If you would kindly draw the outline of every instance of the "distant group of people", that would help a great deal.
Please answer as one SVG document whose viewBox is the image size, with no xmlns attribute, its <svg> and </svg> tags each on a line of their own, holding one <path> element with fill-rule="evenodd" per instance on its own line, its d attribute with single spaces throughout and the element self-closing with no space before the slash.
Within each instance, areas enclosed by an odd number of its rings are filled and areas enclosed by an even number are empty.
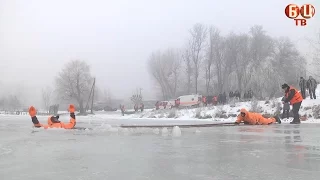
<svg viewBox="0 0 320 180">
<path fill-rule="evenodd" d="M 213 96 L 213 103 L 214 105 L 221 104 L 226 104 L 227 102 L 227 96 L 225 92 L 224 92 L 222 93 L 221 93 L 217 96 Z"/>
<path fill-rule="evenodd" d="M 142 103 L 138 104 L 135 104 L 134 107 L 134 112 L 138 112 L 139 108 L 142 113 L 144 110 L 144 104 Z M 124 105 L 119 104 L 121 105 L 119 106 L 122 114 L 123 117 L 125 113 L 125 109 Z"/>
<path fill-rule="evenodd" d="M 252 99 L 253 97 L 253 91 L 251 89 L 246 92 L 244 94 L 243 98 L 247 100 L 248 99 Z"/>
<path fill-rule="evenodd" d="M 315 92 L 317 85 L 317 81 L 311 76 L 310 75 L 308 80 L 307 80 L 302 77 L 300 77 L 299 85 L 303 99 L 307 98 L 306 97 L 306 90 L 308 90 L 309 91 L 310 99 L 316 99 L 316 95 Z"/>
<path fill-rule="evenodd" d="M 237 90 L 233 92 L 231 90 L 229 93 L 229 97 L 230 99 L 237 98 L 239 101 L 241 98 L 241 93 Z M 252 99 L 253 97 L 253 92 L 250 88 L 248 91 L 244 92 L 243 97 L 244 100 Z"/>
<path fill-rule="evenodd" d="M 235 92 L 231 91 L 229 93 L 229 97 L 230 99 L 235 98 L 236 98 L 240 99 L 241 97 L 241 95 L 239 91 L 238 90 L 234 91 Z"/>
<path fill-rule="evenodd" d="M 142 113 L 144 109 L 144 104 L 142 103 L 138 104 L 135 104 L 134 107 L 135 112 L 138 112 L 139 108 L 140 109 Z"/>
<path fill-rule="evenodd" d="M 225 104 L 226 104 L 227 100 L 227 97 L 225 92 L 223 93 L 221 93 L 217 96 L 202 96 L 202 102 L 204 105 L 205 106 L 212 104 L 212 105 Z"/>
</svg>

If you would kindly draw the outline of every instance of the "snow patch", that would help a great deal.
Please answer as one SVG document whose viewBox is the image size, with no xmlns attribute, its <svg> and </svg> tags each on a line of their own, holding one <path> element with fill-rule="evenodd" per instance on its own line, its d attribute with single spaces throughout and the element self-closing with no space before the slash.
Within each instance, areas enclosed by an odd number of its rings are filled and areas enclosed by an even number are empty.
<svg viewBox="0 0 320 180">
<path fill-rule="evenodd" d="M 163 127 L 161 132 L 162 136 L 167 136 L 168 134 L 168 130 L 165 126 L 164 129 Z"/>
<path fill-rule="evenodd" d="M 154 130 L 153 128 L 153 133 L 158 135 L 160 132 L 161 131 L 157 128 L 155 128 Z"/>
<path fill-rule="evenodd" d="M 181 135 L 181 128 L 180 130 L 179 126 L 174 126 L 172 131 L 172 135 L 175 137 L 180 137 Z"/>
</svg>

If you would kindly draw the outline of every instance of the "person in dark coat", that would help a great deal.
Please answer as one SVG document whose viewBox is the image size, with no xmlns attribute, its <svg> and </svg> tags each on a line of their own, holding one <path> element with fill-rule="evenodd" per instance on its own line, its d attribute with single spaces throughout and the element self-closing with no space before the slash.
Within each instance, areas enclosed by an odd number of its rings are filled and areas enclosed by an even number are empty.
<svg viewBox="0 0 320 180">
<path fill-rule="evenodd" d="M 218 96 L 218 103 L 221 104 L 222 104 L 223 100 L 223 99 L 221 92 Z"/>
<path fill-rule="evenodd" d="M 283 118 L 287 117 L 285 118 L 289 119 L 290 106 L 289 102 L 284 103 L 286 102 L 284 102 L 285 98 L 284 96 L 282 99 L 283 107 L 283 111 L 282 118 Z"/>
<path fill-rule="evenodd" d="M 250 89 L 248 92 L 248 98 L 251 99 L 252 99 L 253 95 L 253 91 Z"/>
<path fill-rule="evenodd" d="M 302 77 L 300 77 L 299 85 L 303 99 L 307 98 L 306 97 L 306 93 L 305 95 L 306 89 L 306 84 L 307 86 L 306 80 Z"/>
<path fill-rule="evenodd" d="M 234 97 L 234 94 L 231 90 L 229 93 L 229 97 L 230 99 Z"/>
<path fill-rule="evenodd" d="M 315 91 L 317 87 L 317 83 L 315 79 L 311 76 L 309 76 L 309 78 L 307 82 L 307 87 L 309 91 L 310 97 L 312 99 L 316 99 L 316 96 Z"/>
<path fill-rule="evenodd" d="M 247 100 L 248 98 L 247 92 L 245 92 L 243 96 L 244 100 Z"/>
<path fill-rule="evenodd" d="M 226 104 L 227 102 L 227 96 L 225 91 L 223 94 L 223 104 Z"/>
</svg>

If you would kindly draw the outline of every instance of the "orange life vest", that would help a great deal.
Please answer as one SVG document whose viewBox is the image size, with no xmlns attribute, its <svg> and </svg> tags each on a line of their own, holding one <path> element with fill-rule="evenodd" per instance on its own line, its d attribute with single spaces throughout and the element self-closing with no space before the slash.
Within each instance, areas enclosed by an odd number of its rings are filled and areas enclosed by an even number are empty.
<svg viewBox="0 0 320 180">
<path fill-rule="evenodd" d="M 296 89 L 290 86 L 289 90 L 285 95 L 287 99 L 288 97 L 290 92 L 293 88 L 295 91 L 295 93 L 293 97 L 290 101 L 291 106 L 292 105 L 296 103 L 304 101 L 303 100 L 303 98 L 300 92 Z"/>
<path fill-rule="evenodd" d="M 52 116 L 51 115 L 48 119 L 48 124 L 49 128 L 57 128 L 72 129 L 76 124 L 76 123 L 75 119 L 71 118 L 69 123 L 66 124 L 62 122 L 52 122 L 51 119 Z"/>
<path fill-rule="evenodd" d="M 217 96 L 214 96 L 214 101 L 217 101 Z"/>
</svg>

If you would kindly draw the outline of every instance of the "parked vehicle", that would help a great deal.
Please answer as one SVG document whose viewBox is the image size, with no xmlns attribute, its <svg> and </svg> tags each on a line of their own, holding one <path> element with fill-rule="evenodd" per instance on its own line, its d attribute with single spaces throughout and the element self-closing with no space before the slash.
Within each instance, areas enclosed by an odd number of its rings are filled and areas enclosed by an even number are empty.
<svg viewBox="0 0 320 180">
<path fill-rule="evenodd" d="M 176 106 L 179 107 L 192 107 L 196 106 L 196 107 L 200 106 L 200 105 L 202 102 L 202 95 L 196 94 L 192 94 L 194 95 L 186 95 L 178 97 L 175 102 L 176 102 Z"/>
<path fill-rule="evenodd" d="M 109 106 L 105 106 L 104 109 L 104 111 L 117 111 L 117 108 L 113 108 Z"/>
</svg>

